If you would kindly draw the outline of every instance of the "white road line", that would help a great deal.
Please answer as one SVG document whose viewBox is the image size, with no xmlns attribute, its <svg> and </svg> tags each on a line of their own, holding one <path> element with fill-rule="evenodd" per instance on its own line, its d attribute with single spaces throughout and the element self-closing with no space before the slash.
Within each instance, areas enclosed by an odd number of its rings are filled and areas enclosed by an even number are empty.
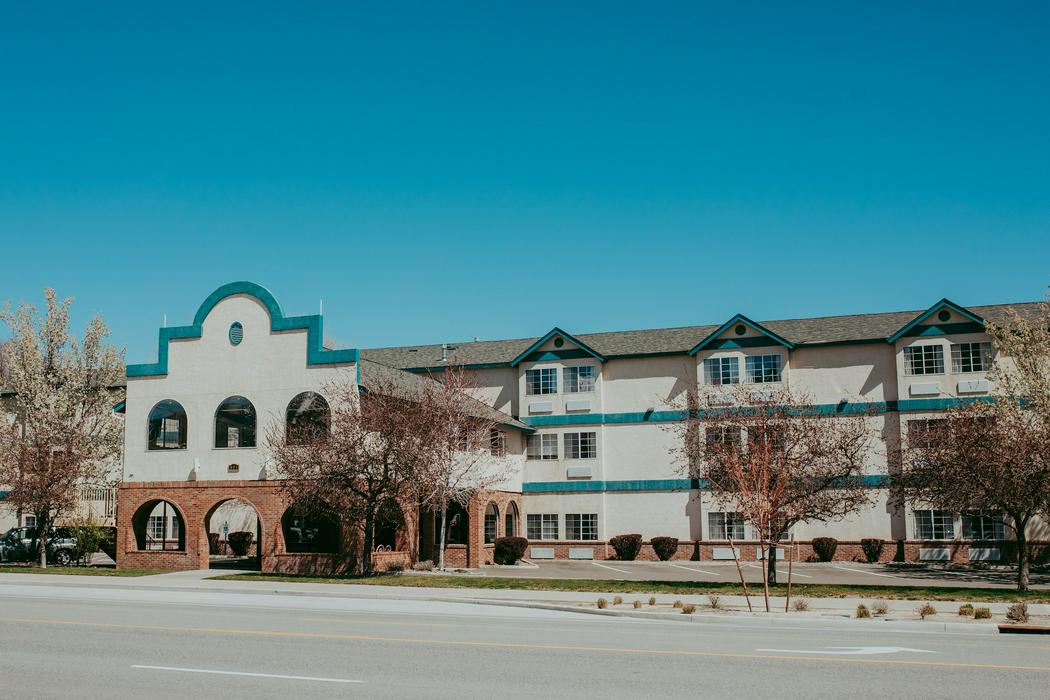
<svg viewBox="0 0 1050 700">
<path fill-rule="evenodd" d="M 720 575 L 717 573 L 695 568 L 691 567 L 683 566 L 671 563 L 670 566 L 684 570 L 692 572 L 700 573 L 715 576 Z"/>
<path fill-rule="evenodd" d="M 196 673 L 253 677 L 323 682 L 344 683 L 363 683 L 365 681 L 335 678 L 315 677 L 274 674 L 228 671 L 216 670 L 159 666 L 141 665 L 132 665 L 131 668 L 150 670 L 170 671 Z"/>
<path fill-rule="evenodd" d="M 808 578 L 812 578 L 813 576 L 800 573 L 796 571 L 792 571 L 792 580 L 796 577 Z M 759 565 L 750 563 L 745 563 L 744 566 L 761 570 L 763 567 Z M 782 569 L 778 569 L 778 581 L 781 574 L 786 578 L 786 572 Z"/>
<path fill-rule="evenodd" d="M 855 569 L 841 566 L 837 565 L 833 565 L 833 568 L 846 571 L 865 574 L 873 576 L 881 577 L 894 578 L 899 578 L 899 577 L 891 575 L 862 570 Z"/>
<path fill-rule="evenodd" d="M 607 569 L 622 573 L 629 574 L 635 573 L 627 570 L 619 569 L 592 561 L 591 563 L 596 566 Z"/>
</svg>

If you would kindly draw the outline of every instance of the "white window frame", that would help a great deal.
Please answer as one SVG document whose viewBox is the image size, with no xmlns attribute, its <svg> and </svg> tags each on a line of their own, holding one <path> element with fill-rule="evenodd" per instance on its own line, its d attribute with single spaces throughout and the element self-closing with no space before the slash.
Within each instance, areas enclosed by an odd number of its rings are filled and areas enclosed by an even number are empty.
<svg viewBox="0 0 1050 700">
<path fill-rule="evenodd" d="M 566 539 L 572 541 L 596 541 L 598 538 L 598 517 L 596 513 L 588 513 L 578 514 L 565 514 Z"/>
<path fill-rule="evenodd" d="M 556 514 L 530 514 L 526 515 L 526 531 L 527 539 L 534 541 L 550 541 L 559 539 L 559 516 Z"/>
<path fill-rule="evenodd" d="M 563 376 L 564 393 L 593 393 L 597 376 L 597 368 L 593 365 L 582 365 L 580 366 L 564 367 L 562 372 Z"/>
<path fill-rule="evenodd" d="M 748 384 L 757 384 L 780 383 L 782 379 L 782 356 L 777 353 L 770 354 L 750 355 L 745 356 L 745 372 Z"/>
<path fill-rule="evenodd" d="M 951 365 L 953 374 L 970 374 L 990 371 L 993 359 L 992 343 L 988 342 L 964 342 L 951 344 Z M 980 367 L 975 367 L 975 359 L 979 362 Z M 969 369 L 963 368 L 968 365 Z M 973 356 L 976 351 L 976 358 Z"/>
<path fill-rule="evenodd" d="M 955 539 L 955 515 L 951 511 L 932 509 L 918 509 L 913 512 L 916 540 L 947 541 Z"/>
<path fill-rule="evenodd" d="M 555 433 L 534 433 L 526 437 L 526 460 L 531 461 L 535 460 L 546 461 L 553 461 L 558 459 L 558 435 Z"/>
<path fill-rule="evenodd" d="M 1001 541 L 1006 539 L 1004 519 L 1004 513 L 995 511 L 977 511 L 962 514 L 962 539 L 969 540 Z"/>
<path fill-rule="evenodd" d="M 926 344 L 906 346 L 903 350 L 905 376 L 933 376 L 945 374 L 944 351 L 943 344 Z"/>
<path fill-rule="evenodd" d="M 555 366 L 545 368 L 535 368 L 525 370 L 526 392 L 526 396 L 553 395 L 558 393 L 558 370 Z"/>
<path fill-rule="evenodd" d="M 713 386 L 740 384 L 740 364 L 738 355 L 706 358 L 703 362 L 704 381 L 706 385 Z"/>
<path fill-rule="evenodd" d="M 597 459 L 597 435 L 596 431 L 583 431 L 581 432 L 568 432 L 563 434 L 564 448 L 564 454 L 566 459 Z"/>
<path fill-rule="evenodd" d="M 507 436 L 505 431 L 497 429 L 490 429 L 490 455 L 499 458 L 505 457 L 507 452 Z"/>
<path fill-rule="evenodd" d="M 747 533 L 746 523 L 741 514 L 735 512 L 717 511 L 708 511 L 708 534 L 710 540 L 723 541 L 728 541 L 731 534 L 733 540 L 738 541 L 745 540 Z"/>
</svg>

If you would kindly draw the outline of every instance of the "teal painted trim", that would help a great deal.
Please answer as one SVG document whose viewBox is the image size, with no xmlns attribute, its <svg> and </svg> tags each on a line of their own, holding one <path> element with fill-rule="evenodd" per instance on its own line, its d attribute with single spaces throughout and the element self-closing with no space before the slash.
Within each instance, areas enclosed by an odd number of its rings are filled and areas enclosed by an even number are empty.
<svg viewBox="0 0 1050 700">
<path fill-rule="evenodd" d="M 886 339 L 888 343 L 894 343 L 939 310 L 946 307 L 978 324 L 983 328 L 984 324 L 984 320 L 980 317 L 946 298 L 942 299 Z"/>
<path fill-rule="evenodd" d="M 629 423 L 651 423 L 680 421 L 685 419 L 685 411 L 654 411 L 650 412 L 577 414 L 544 416 L 529 416 L 519 418 L 523 422 L 534 427 Z"/>
<path fill-rule="evenodd" d="M 781 345 L 766 336 L 761 337 L 750 337 L 734 339 L 732 338 L 727 338 L 713 341 L 707 345 L 707 349 L 727 349 L 744 348 L 775 347 Z"/>
<path fill-rule="evenodd" d="M 964 323 L 919 325 L 914 327 L 902 335 L 902 337 L 941 337 L 955 334 L 972 333 L 979 333 L 985 330 L 982 324 L 970 322 Z"/>
<path fill-rule="evenodd" d="M 526 362 L 537 362 L 587 358 L 593 356 L 590 352 L 580 349 L 569 349 L 565 350 L 537 351 L 529 354 L 521 361 Z"/>
<path fill-rule="evenodd" d="M 126 400 L 122 400 L 113 406 L 112 411 L 115 413 L 124 413 L 126 409 Z"/>
<path fill-rule="evenodd" d="M 711 346 L 718 338 L 723 333 L 735 324 L 742 324 L 767 337 L 790 350 L 795 349 L 795 344 L 763 327 L 759 324 L 740 314 L 736 315 L 713 332 L 701 341 L 688 352 L 689 356 L 694 356 L 699 352 Z"/>
<path fill-rule="evenodd" d="M 240 294 L 251 296 L 260 302 L 268 311 L 271 322 L 271 332 L 306 330 L 308 334 L 307 341 L 307 366 L 359 362 L 360 352 L 356 349 L 327 350 L 323 348 L 323 318 L 319 315 L 286 317 L 273 295 L 262 286 L 248 281 L 238 281 L 221 286 L 209 295 L 198 309 L 192 325 L 162 328 L 159 333 L 158 350 L 158 362 L 150 364 L 127 365 L 126 377 L 166 376 L 168 372 L 168 345 L 171 340 L 196 339 L 201 337 L 204 320 L 218 303 L 228 297 Z"/>
<path fill-rule="evenodd" d="M 979 397 L 943 398 L 933 399 L 912 399 L 900 400 L 897 402 L 898 410 L 902 412 L 909 411 L 935 411 L 946 410 L 970 405 L 978 402 L 985 403 L 994 403 L 994 398 L 989 396 L 981 396 Z"/>
<path fill-rule="evenodd" d="M 581 341 L 555 326 L 552 330 L 536 341 L 509 363 L 512 368 L 524 361 L 527 361 L 527 357 L 538 349 L 545 343 L 553 337 L 558 336 L 574 344 L 579 348 L 583 350 L 589 355 L 603 362 L 605 361 L 605 357 L 585 344 Z"/>
<path fill-rule="evenodd" d="M 659 479 L 657 480 L 604 480 L 528 482 L 522 484 L 522 494 L 576 493 L 670 491 L 707 490 L 711 485 L 704 479 Z M 861 485 L 871 488 L 887 488 L 891 483 L 891 475 L 867 475 L 855 478 Z"/>
<path fill-rule="evenodd" d="M 448 365 L 412 367 L 406 368 L 398 368 L 404 371 L 419 374 L 427 374 L 442 373 L 450 367 L 472 370 L 479 369 L 505 368 L 511 365 L 507 362 L 481 363 L 459 365 L 453 362 Z"/>
</svg>

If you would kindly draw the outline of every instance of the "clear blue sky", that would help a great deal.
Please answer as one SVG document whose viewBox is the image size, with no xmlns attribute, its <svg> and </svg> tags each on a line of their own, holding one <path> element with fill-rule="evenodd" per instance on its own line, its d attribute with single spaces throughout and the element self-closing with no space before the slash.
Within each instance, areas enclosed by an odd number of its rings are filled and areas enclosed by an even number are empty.
<svg viewBox="0 0 1050 700">
<path fill-rule="evenodd" d="M 313 312 L 324 297 L 327 334 L 355 347 L 538 335 L 555 325 L 577 332 L 721 322 L 737 311 L 759 319 L 925 307 L 945 295 L 965 305 L 1040 298 L 1050 278 L 1050 12 L 1048 3 L 606 3 L 172 3 L 8 4 L 0 30 L 0 298 L 41 300 L 44 285 L 76 298 L 77 322 L 101 310 L 133 363 L 151 360 L 162 315 L 172 324 L 188 323 L 203 298 L 221 283 L 246 278 L 269 287 L 290 313 Z"/>
</svg>

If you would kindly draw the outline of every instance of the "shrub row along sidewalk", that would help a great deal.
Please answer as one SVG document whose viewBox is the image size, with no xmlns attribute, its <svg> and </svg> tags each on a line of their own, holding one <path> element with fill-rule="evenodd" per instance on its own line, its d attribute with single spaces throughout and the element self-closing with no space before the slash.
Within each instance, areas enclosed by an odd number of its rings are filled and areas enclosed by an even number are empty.
<svg viewBox="0 0 1050 700">
<path fill-rule="evenodd" d="M 410 587 L 554 591 L 608 593 L 699 595 L 709 594 L 744 595 L 741 586 L 735 583 L 603 580 L 585 579 L 554 579 L 405 574 L 343 577 L 306 576 L 257 573 L 246 573 L 212 577 L 220 580 L 301 582 L 310 583 L 355 584 Z M 948 587 L 841 585 L 829 584 L 792 584 L 792 597 L 809 598 L 874 598 L 894 600 L 922 600 L 993 602 L 1009 602 L 1021 600 L 1031 603 L 1050 603 L 1050 590 L 1031 590 L 1024 592 L 1008 589 Z M 782 596 L 786 593 L 786 585 L 771 586 L 771 595 Z M 753 598 L 761 598 L 761 588 L 748 587 Z"/>
</svg>

